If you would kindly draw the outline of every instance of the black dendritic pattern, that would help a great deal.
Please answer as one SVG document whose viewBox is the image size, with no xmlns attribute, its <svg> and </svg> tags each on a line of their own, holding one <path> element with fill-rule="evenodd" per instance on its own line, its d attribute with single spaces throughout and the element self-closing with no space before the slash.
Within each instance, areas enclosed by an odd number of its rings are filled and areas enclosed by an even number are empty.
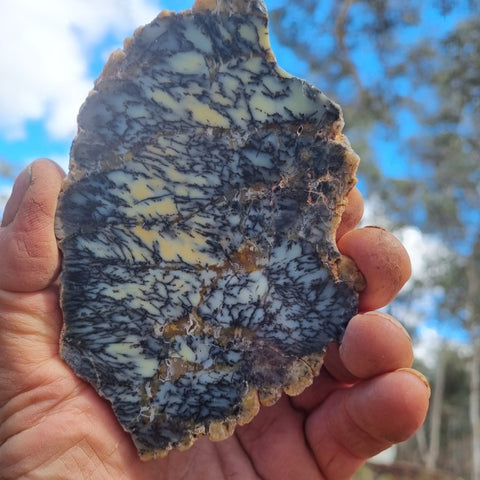
<svg viewBox="0 0 480 480">
<path fill-rule="evenodd" d="M 73 142 L 70 173 L 57 210 L 56 231 L 63 254 L 62 301 L 65 323 L 61 354 L 77 373 L 110 400 L 121 425 L 131 433 L 142 456 L 160 456 L 177 447 L 189 447 L 196 437 L 205 433 L 216 439 L 228 436 L 235 424 L 251 420 L 258 403 L 273 404 L 282 391 L 297 393 L 317 374 L 324 348 L 331 340 L 340 340 L 347 323 L 357 308 L 357 292 L 335 274 L 334 264 L 339 255 L 332 238 L 340 204 L 353 185 L 357 159 L 340 133 L 342 123 L 340 109 L 315 87 L 282 71 L 277 65 L 268 44 L 267 20 L 261 0 L 255 15 L 205 12 L 163 15 L 139 31 L 126 48 L 126 54 L 115 53 L 80 112 L 78 137 Z"/>
</svg>

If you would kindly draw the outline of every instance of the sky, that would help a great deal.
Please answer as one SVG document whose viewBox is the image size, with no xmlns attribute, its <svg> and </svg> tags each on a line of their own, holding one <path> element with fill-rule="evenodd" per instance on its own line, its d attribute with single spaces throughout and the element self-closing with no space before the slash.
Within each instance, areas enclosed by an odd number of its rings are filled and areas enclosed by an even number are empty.
<svg viewBox="0 0 480 480">
<path fill-rule="evenodd" d="M 76 115 L 110 53 L 122 46 L 124 37 L 131 36 L 137 26 L 151 22 L 162 8 L 180 10 L 191 7 L 191 0 L 43 0 L 2 0 L 2 13 L 0 17 L 0 70 L 0 159 L 7 161 L 12 167 L 9 177 L 15 176 L 29 163 L 39 157 L 51 158 L 67 170 L 69 149 L 76 130 Z M 415 228 L 404 230 L 403 239 L 413 259 L 414 273 L 421 276 L 423 263 L 428 253 L 439 248 L 438 241 L 424 236 Z M 272 45 L 280 65 L 293 74 L 304 76 L 306 67 L 298 62 L 289 50 L 279 45 L 272 36 Z M 12 179 L 0 176 L 0 211 L 11 190 Z M 426 326 L 425 334 L 429 339 L 429 346 L 437 344 L 431 340 L 440 336 L 432 326 Z M 278 6 L 278 0 L 266 0 L 269 10 Z"/>
<path fill-rule="evenodd" d="M 15 174 L 26 164 L 39 156 L 48 156 L 66 167 L 69 147 L 76 130 L 76 115 L 95 79 L 98 75 L 110 52 L 122 46 L 124 38 L 131 35 L 137 26 L 151 22 L 162 8 L 181 10 L 191 6 L 191 0 L 43 0 L 3 0 L 0 21 L 0 41 L 2 46 L 8 46 L 0 50 L 0 69 L 2 73 L 0 95 L 0 157 L 15 165 Z M 273 7 L 276 1 L 272 1 L 268 4 Z"/>
</svg>

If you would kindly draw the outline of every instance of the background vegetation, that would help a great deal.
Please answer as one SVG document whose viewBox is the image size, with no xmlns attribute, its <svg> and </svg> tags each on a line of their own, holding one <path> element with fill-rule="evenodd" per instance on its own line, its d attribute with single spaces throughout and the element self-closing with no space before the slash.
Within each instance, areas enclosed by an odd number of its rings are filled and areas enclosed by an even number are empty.
<svg viewBox="0 0 480 480">
<path fill-rule="evenodd" d="M 408 290 L 391 307 L 392 312 L 417 335 L 422 324 L 434 325 L 444 338 L 418 366 L 428 376 L 433 388 L 431 409 L 425 426 L 416 437 L 400 446 L 394 465 L 372 464 L 357 476 L 361 480 L 424 479 L 480 479 L 480 84 L 480 0 L 267 0 L 276 37 L 293 56 L 297 74 L 301 73 L 343 106 L 347 126 L 345 131 L 362 159 L 359 175 L 361 188 L 366 197 L 370 217 L 402 236 L 407 229 L 415 229 L 424 245 L 424 255 Z M 18 165 L 0 157 L 0 179 L 13 178 L 18 172 Z M 0 189 L 0 205 L 4 204 L 8 191 Z"/>
<path fill-rule="evenodd" d="M 358 479 L 449 478 L 480 479 L 480 407 L 479 384 L 480 340 L 480 2 L 473 0 L 426 0 L 422 2 L 407 0 L 350 0 L 334 1 L 299 0 L 284 3 L 271 14 L 275 31 L 281 42 L 293 50 L 310 78 L 331 96 L 341 102 L 347 125 L 346 132 L 362 159 L 359 178 L 369 206 L 376 218 L 383 218 L 388 227 L 401 232 L 407 225 L 418 229 L 425 241 L 435 239 L 436 248 L 423 263 L 423 270 L 414 280 L 406 296 L 391 307 L 408 326 L 411 315 L 443 326 L 444 340 L 420 369 L 428 375 L 433 389 L 431 409 L 425 427 L 415 438 L 400 446 L 395 466 L 366 468 Z M 467 342 L 461 346 L 453 340 L 460 330 Z M 423 311 L 415 310 L 426 298 L 430 299 Z"/>
</svg>

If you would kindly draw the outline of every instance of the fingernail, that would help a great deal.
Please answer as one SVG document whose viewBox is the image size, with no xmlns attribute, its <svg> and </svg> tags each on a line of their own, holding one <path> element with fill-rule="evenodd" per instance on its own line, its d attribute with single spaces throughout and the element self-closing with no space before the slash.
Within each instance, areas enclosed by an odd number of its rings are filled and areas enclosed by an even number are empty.
<svg viewBox="0 0 480 480">
<path fill-rule="evenodd" d="M 375 225 L 366 225 L 362 228 L 369 229 L 375 230 L 374 229 L 385 232 L 387 232 L 389 231 L 385 228 L 381 226 Z"/>
<path fill-rule="evenodd" d="M 431 388 L 429 383 L 426 377 L 420 372 L 416 370 L 409 368 L 403 368 L 398 370 L 399 371 L 403 371 L 408 373 L 419 379 L 424 385 L 427 389 L 430 397 L 431 392 Z"/>
<path fill-rule="evenodd" d="M 400 332 L 406 336 L 410 341 L 411 343 L 411 336 L 403 325 L 393 317 L 392 316 L 385 313 L 378 311 L 374 311 L 376 312 L 369 312 L 369 315 L 373 314 L 385 320 L 386 320 Z"/>
<path fill-rule="evenodd" d="M 31 166 L 28 166 L 20 173 L 15 181 L 10 197 L 6 204 L 1 224 L 2 227 L 9 225 L 15 218 L 26 192 L 31 184 L 32 177 Z"/>
</svg>

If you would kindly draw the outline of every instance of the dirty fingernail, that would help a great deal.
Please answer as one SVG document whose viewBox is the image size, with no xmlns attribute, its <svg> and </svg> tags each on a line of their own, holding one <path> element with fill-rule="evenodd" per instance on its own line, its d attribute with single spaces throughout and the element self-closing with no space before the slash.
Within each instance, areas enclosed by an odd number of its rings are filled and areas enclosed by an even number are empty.
<svg viewBox="0 0 480 480">
<path fill-rule="evenodd" d="M 404 368 L 397 370 L 400 371 L 404 371 L 412 375 L 418 379 L 423 383 L 425 387 L 428 391 L 429 395 L 431 394 L 431 388 L 429 383 L 427 379 L 422 373 L 417 370 L 409 368 Z"/>
</svg>

